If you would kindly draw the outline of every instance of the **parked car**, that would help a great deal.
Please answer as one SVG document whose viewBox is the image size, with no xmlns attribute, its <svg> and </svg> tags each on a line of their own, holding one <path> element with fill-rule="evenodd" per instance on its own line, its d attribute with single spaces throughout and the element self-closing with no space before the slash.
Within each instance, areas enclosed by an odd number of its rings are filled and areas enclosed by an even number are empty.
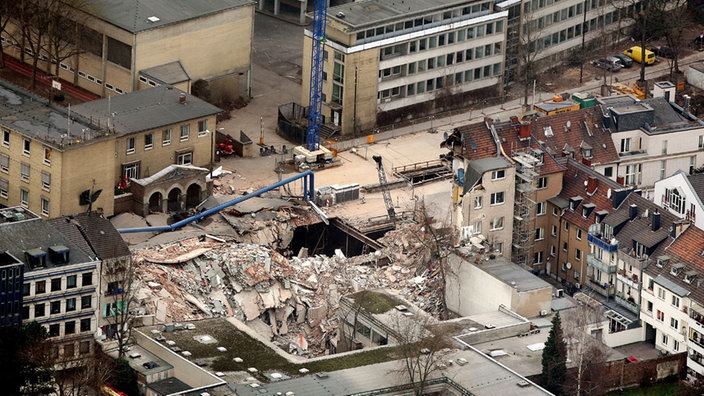
<svg viewBox="0 0 704 396">
<path fill-rule="evenodd" d="M 648 65 L 654 64 L 656 60 L 655 54 L 651 51 L 646 48 L 644 52 L 642 47 L 638 46 L 634 46 L 624 51 L 623 54 L 630 57 L 633 60 L 640 63 L 644 63 Z"/>
<path fill-rule="evenodd" d="M 629 57 L 625 55 L 621 54 L 616 54 L 612 56 L 616 58 L 617 58 L 624 68 L 628 68 L 632 67 L 633 63 L 633 60 Z"/>
<path fill-rule="evenodd" d="M 669 47 L 665 46 L 659 46 L 650 49 L 656 56 L 665 58 L 674 59 L 675 55 L 675 53 L 673 49 Z"/>
<path fill-rule="evenodd" d="M 616 72 L 620 70 L 623 66 L 617 58 L 611 56 L 609 57 L 595 60 L 591 62 L 593 66 L 600 68 L 605 69 L 611 72 Z"/>
</svg>

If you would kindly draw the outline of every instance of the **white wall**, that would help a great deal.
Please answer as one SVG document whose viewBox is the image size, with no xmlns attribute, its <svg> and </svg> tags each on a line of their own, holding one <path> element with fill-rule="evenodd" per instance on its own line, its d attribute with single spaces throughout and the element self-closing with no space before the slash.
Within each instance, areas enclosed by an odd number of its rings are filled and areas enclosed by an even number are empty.
<svg viewBox="0 0 704 396">
<path fill-rule="evenodd" d="M 654 202 L 660 206 L 664 206 L 663 198 L 666 189 L 670 189 L 677 188 L 686 201 L 685 210 L 689 210 L 691 203 L 695 204 L 695 212 L 696 216 L 694 225 L 700 229 L 704 229 L 704 205 L 693 189 L 687 179 L 687 175 L 680 173 L 676 173 L 669 177 L 655 183 L 653 198 Z M 669 212 L 681 218 L 685 218 L 685 215 L 667 208 Z"/>
</svg>

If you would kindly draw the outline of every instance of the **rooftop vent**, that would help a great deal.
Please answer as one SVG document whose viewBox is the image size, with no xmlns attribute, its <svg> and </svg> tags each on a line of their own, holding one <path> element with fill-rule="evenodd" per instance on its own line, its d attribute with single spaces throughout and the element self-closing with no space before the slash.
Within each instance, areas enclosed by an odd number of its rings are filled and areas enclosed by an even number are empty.
<svg viewBox="0 0 704 396">
<path fill-rule="evenodd" d="M 160 20 L 161 19 L 156 16 L 151 16 L 147 18 L 148 21 L 154 23 L 160 21 Z"/>
<path fill-rule="evenodd" d="M 59 264 L 69 263 L 69 248 L 63 245 L 56 245 L 49 247 L 49 256 L 52 262 Z"/>
</svg>

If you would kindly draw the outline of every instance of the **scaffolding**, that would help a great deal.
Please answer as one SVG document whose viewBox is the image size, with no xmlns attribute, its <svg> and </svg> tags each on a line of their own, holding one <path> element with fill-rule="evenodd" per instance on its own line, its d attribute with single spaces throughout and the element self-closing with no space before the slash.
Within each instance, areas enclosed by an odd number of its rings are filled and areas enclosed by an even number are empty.
<svg viewBox="0 0 704 396">
<path fill-rule="evenodd" d="M 512 250 L 512 261 L 529 270 L 533 270 L 536 220 L 537 190 L 537 181 L 539 177 L 539 168 L 542 164 L 542 151 L 533 149 L 525 149 L 512 152 L 512 158 L 515 162 L 516 166 L 513 239 Z"/>
</svg>

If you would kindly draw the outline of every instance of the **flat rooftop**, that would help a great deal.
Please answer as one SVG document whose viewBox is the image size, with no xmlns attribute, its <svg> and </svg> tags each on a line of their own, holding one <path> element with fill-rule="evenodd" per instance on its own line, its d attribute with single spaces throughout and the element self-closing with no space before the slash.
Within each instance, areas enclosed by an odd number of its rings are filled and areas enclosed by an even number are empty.
<svg viewBox="0 0 704 396">
<path fill-rule="evenodd" d="M 476 266 L 480 269 L 498 279 L 506 284 L 514 286 L 517 290 L 521 292 L 553 287 L 551 285 L 540 278 L 525 270 L 502 257 L 498 257 L 492 260 L 482 261 Z"/>
<path fill-rule="evenodd" d="M 389 375 L 403 366 L 401 361 L 387 362 L 326 373 L 321 376 L 311 375 L 262 385 L 258 387 L 252 387 L 248 384 L 235 385 L 235 392 L 241 396 L 253 396 L 291 392 L 297 395 L 318 396 L 341 396 L 403 386 L 408 382 L 403 375 Z M 475 350 L 453 350 L 442 357 L 444 361 L 462 358 L 467 359 L 467 364 L 461 366 L 456 364 L 450 365 L 435 374 L 434 378 L 446 378 L 472 394 L 479 396 L 485 395 L 489 396 L 517 394 L 526 395 L 549 395 L 548 392 L 526 381 L 524 377 L 503 366 L 492 359 Z M 374 394 L 393 394 L 393 388 L 388 391 Z"/>
<path fill-rule="evenodd" d="M 465 5 L 469 5 L 481 2 L 474 0 L 410 0 L 406 1 L 400 0 L 367 0 L 352 2 L 328 8 L 327 14 L 329 18 L 350 26 L 354 29 L 373 26 L 377 24 L 385 23 L 410 19 L 436 12 L 441 12 L 449 8 Z M 485 10 L 484 14 L 489 14 L 492 10 Z M 341 12 L 345 17 L 340 17 Z M 474 16 L 482 15 L 478 13 Z"/>
</svg>

